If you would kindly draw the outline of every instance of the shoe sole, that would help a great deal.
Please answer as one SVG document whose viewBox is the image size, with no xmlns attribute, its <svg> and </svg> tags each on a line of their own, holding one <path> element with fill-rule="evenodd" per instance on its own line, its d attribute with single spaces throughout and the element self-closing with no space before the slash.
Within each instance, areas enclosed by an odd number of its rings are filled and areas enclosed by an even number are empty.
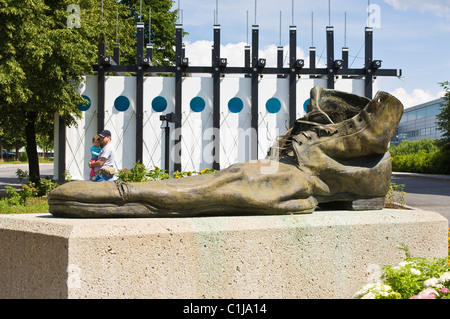
<svg viewBox="0 0 450 319">
<path fill-rule="evenodd" d="M 342 195 L 338 194 L 331 198 L 323 199 L 319 199 L 319 203 L 318 206 L 323 209 L 332 210 L 341 210 L 339 209 L 348 210 L 353 210 L 357 211 L 366 210 L 382 210 L 385 206 L 385 197 L 363 198 L 352 199 L 348 194 Z M 344 197 L 347 199 L 338 199 L 336 200 L 332 198 L 338 198 L 340 197 Z"/>
</svg>

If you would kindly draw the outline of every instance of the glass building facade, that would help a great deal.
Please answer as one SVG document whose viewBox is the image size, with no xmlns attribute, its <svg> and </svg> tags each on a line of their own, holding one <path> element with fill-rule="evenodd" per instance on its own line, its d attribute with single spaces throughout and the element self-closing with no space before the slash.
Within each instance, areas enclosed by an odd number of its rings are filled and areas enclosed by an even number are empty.
<svg viewBox="0 0 450 319">
<path fill-rule="evenodd" d="M 442 104 L 445 101 L 442 99 L 438 99 L 415 106 L 404 110 L 403 115 L 399 124 L 396 136 L 391 142 L 397 144 L 404 140 L 408 140 L 412 141 L 424 138 L 436 139 L 440 139 L 442 135 L 438 125 L 436 116 L 441 112 Z"/>
</svg>

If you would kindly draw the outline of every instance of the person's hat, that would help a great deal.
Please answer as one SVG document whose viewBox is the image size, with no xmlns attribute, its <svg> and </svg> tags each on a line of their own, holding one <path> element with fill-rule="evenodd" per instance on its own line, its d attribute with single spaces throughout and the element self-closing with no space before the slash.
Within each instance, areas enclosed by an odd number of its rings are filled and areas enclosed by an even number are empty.
<svg viewBox="0 0 450 319">
<path fill-rule="evenodd" d="M 98 135 L 101 137 L 109 137 L 111 136 L 111 132 L 108 130 L 105 130 L 101 131 Z"/>
</svg>

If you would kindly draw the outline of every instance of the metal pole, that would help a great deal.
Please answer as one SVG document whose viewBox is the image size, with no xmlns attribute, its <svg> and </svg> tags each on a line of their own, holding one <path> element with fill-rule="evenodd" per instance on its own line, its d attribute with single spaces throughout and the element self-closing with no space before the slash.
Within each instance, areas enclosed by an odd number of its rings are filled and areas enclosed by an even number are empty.
<svg viewBox="0 0 450 319">
<path fill-rule="evenodd" d="M 296 121 L 296 89 L 297 77 L 296 62 L 297 58 L 296 54 L 297 36 L 296 30 L 297 32 L 296 26 L 290 26 L 290 45 L 289 43 L 290 51 L 290 57 L 289 70 L 290 68 L 289 77 L 289 122 L 291 127 Z"/>
<path fill-rule="evenodd" d="M 334 65 L 334 28 L 330 26 L 329 25 L 326 29 L 327 35 L 327 67 L 328 71 L 327 86 L 328 89 L 334 89 L 334 78 L 335 74 Z"/>
<path fill-rule="evenodd" d="M 373 53 L 373 28 L 371 27 L 366 27 L 365 30 L 365 68 L 366 72 L 365 81 L 365 96 L 368 98 L 372 99 L 373 91 L 372 85 L 373 77 L 372 71 Z"/>
<path fill-rule="evenodd" d="M 316 66 L 316 48 L 314 47 L 310 47 L 310 64 L 309 66 L 311 70 L 315 70 Z M 311 78 L 315 78 L 317 76 L 313 75 L 308 76 Z"/>
<path fill-rule="evenodd" d="M 252 62 L 251 69 L 252 67 L 251 76 L 251 124 L 252 130 L 251 135 L 250 156 L 251 160 L 256 160 L 258 157 L 258 105 L 259 101 L 258 96 L 258 90 L 259 74 L 258 70 L 259 38 L 259 27 L 256 25 L 252 25 Z"/>
<path fill-rule="evenodd" d="M 136 147 L 136 162 L 143 163 L 143 96 L 144 92 L 143 87 L 143 75 L 144 43 L 144 23 L 139 22 L 137 25 L 137 67 L 138 67 L 136 75 L 136 141 L 135 139 Z"/>
<path fill-rule="evenodd" d="M 174 155 L 174 171 L 181 171 L 181 130 L 182 108 L 182 38 L 183 30 L 181 25 L 176 25 L 176 60 L 175 83 L 175 116 L 180 120 L 175 122 L 175 144 L 174 146 L 176 151 Z"/>
<path fill-rule="evenodd" d="M 220 169 L 220 137 L 219 133 L 220 127 L 220 65 L 220 26 L 215 24 L 214 29 L 214 37 L 213 58 L 212 62 L 213 70 L 213 130 L 214 134 L 213 139 L 214 152 L 213 159 L 213 169 L 218 170 Z"/>
<path fill-rule="evenodd" d="M 105 70 L 103 65 L 103 60 L 106 54 L 106 46 L 105 42 L 101 42 L 98 46 L 98 67 L 97 84 L 98 90 L 97 95 L 98 93 L 97 101 L 98 105 L 97 122 L 97 127 L 98 133 L 104 129 L 105 105 Z"/>
<path fill-rule="evenodd" d="M 66 161 L 65 157 L 66 153 L 66 128 L 65 121 L 63 116 L 58 116 L 58 165 L 57 169 L 58 177 L 58 183 L 61 184 L 65 182 L 65 177 Z"/>
<path fill-rule="evenodd" d="M 165 133 L 165 166 L 164 168 L 168 174 L 170 170 L 170 130 L 169 123 L 166 119 L 166 125 L 164 129 Z"/>
</svg>

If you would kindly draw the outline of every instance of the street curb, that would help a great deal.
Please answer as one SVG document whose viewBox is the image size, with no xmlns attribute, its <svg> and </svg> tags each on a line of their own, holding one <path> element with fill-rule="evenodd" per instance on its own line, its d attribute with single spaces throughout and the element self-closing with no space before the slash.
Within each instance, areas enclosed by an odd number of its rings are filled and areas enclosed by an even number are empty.
<svg viewBox="0 0 450 319">
<path fill-rule="evenodd" d="M 403 177 L 420 178 L 438 180 L 448 182 L 450 182 L 450 177 L 449 175 L 429 174 L 412 173 L 406 172 L 392 172 L 392 177 Z"/>
</svg>

